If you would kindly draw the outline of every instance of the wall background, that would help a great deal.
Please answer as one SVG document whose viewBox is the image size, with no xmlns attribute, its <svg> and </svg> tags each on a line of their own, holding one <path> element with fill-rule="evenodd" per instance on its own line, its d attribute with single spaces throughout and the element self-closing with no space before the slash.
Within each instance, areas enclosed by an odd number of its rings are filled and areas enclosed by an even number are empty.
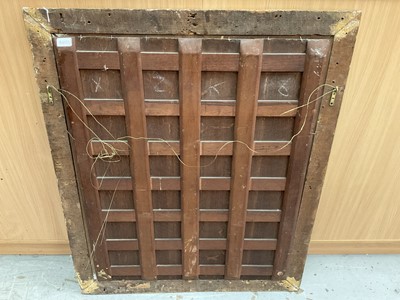
<svg viewBox="0 0 400 300">
<path fill-rule="evenodd" d="M 25 6 L 38 7 L 115 8 L 157 8 L 236 9 L 264 10 L 269 9 L 322 10 L 360 9 L 363 13 L 362 20 L 334 143 L 310 248 L 313 253 L 400 253 L 400 94 L 397 90 L 400 73 L 400 0 L 299 0 L 231 1 L 227 0 L 179 1 L 144 1 L 112 0 L 58 1 L 18 0 L 0 2 L 0 210 L 0 253 L 68 253 L 68 248 L 66 232 L 49 148 L 32 67 L 32 59 L 24 28 L 21 8 Z"/>
</svg>

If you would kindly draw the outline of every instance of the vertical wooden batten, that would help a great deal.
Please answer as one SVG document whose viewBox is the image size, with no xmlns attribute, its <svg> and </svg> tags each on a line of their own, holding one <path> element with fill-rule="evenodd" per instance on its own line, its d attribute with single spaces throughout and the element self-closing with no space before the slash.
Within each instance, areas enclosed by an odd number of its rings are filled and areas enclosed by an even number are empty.
<svg viewBox="0 0 400 300">
<path fill-rule="evenodd" d="M 308 164 L 311 151 L 313 138 L 321 99 L 317 100 L 323 93 L 325 86 L 324 84 L 329 60 L 329 55 L 332 43 L 331 40 L 325 39 L 321 40 L 308 40 L 307 47 L 305 69 L 302 79 L 300 94 L 298 114 L 295 120 L 294 131 L 295 136 L 292 142 L 291 156 L 288 167 L 286 188 L 283 199 L 282 210 L 282 219 L 280 225 L 278 237 L 278 243 L 275 255 L 273 278 L 278 279 L 283 278 L 286 274 L 286 268 L 285 266 L 289 249 L 291 243 L 301 201 Z"/>
<path fill-rule="evenodd" d="M 202 41 L 199 39 L 179 39 L 179 51 L 180 55 L 179 70 L 180 124 L 180 151 L 183 164 L 181 164 L 181 199 L 183 214 L 182 213 L 183 267 L 183 278 L 188 279 L 194 279 L 198 277 L 199 271 L 199 205 L 200 183 L 200 143 L 201 77 L 201 59 Z"/>
<path fill-rule="evenodd" d="M 263 40 L 259 39 L 254 40 L 241 40 L 240 45 L 240 58 L 238 78 L 236 110 L 234 140 L 239 142 L 234 143 L 233 149 L 232 168 L 232 174 L 230 194 L 230 212 L 228 226 L 228 241 L 226 270 L 225 279 L 239 279 L 241 274 L 244 237 L 245 231 L 248 196 L 249 192 L 252 152 L 249 148 L 253 148 L 258 96 L 262 63 L 263 44 Z"/>
<path fill-rule="evenodd" d="M 82 201 L 87 218 L 87 229 L 92 242 L 91 249 L 91 257 L 88 259 L 93 259 L 96 271 L 105 274 L 109 274 L 109 266 L 110 266 L 106 244 L 101 238 L 103 228 L 102 221 L 99 211 L 101 210 L 98 192 L 94 185 L 96 181 L 96 176 L 92 158 L 87 155 L 86 148 L 86 143 L 90 140 L 90 135 L 87 126 L 86 110 L 80 101 L 84 98 L 78 66 L 76 52 L 76 47 L 75 38 L 70 37 L 66 38 L 55 38 L 54 43 L 60 78 L 60 82 L 63 88 L 61 91 L 65 100 L 65 107 L 69 117 L 69 125 L 73 138 L 69 141 L 75 146 L 72 147 L 75 166 L 79 171 L 80 192 L 85 201 Z M 105 275 L 103 279 L 107 279 L 109 276 Z"/>
<path fill-rule="evenodd" d="M 144 109 L 144 95 L 142 69 L 139 38 L 118 38 L 118 49 L 120 54 L 121 76 L 122 89 L 126 114 L 125 119 L 130 149 L 130 166 L 134 190 L 134 205 L 136 214 L 137 232 L 139 247 L 139 253 L 141 265 L 141 275 L 143 280 L 152 280 L 156 279 L 157 275 L 154 239 L 154 230 L 151 188 L 150 169 L 148 156 L 146 120 Z"/>
</svg>

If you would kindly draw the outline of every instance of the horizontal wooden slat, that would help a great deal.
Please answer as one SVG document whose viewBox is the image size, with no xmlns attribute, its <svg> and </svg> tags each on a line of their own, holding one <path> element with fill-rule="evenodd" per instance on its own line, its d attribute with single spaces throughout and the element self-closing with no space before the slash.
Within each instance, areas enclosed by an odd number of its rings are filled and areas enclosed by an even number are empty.
<svg viewBox="0 0 400 300">
<path fill-rule="evenodd" d="M 263 72 L 303 72 L 304 70 L 305 58 L 305 54 L 300 53 L 286 54 L 281 54 L 276 53 L 272 54 L 263 54 L 262 68 L 261 68 Z"/>
<path fill-rule="evenodd" d="M 230 190 L 230 184 L 231 178 L 217 177 L 210 178 L 202 177 L 201 179 L 200 177 L 201 189 L 204 190 Z"/>
<path fill-rule="evenodd" d="M 104 210 L 103 208 L 102 213 L 102 218 L 103 220 L 107 219 L 107 222 L 136 222 L 136 216 L 135 211 L 130 209 L 120 210 Z"/>
<path fill-rule="evenodd" d="M 290 146 L 291 145 L 287 145 L 287 142 L 257 142 L 257 140 L 251 148 L 255 151 L 252 154 L 255 156 L 281 156 L 290 155 Z M 233 147 L 234 143 L 231 143 L 223 141 L 201 141 L 201 155 L 206 156 L 213 156 L 217 154 L 220 156 L 227 155 L 229 156 L 233 154 Z M 286 145 L 288 146 L 284 147 Z"/>
<path fill-rule="evenodd" d="M 78 63 L 79 69 L 99 69 L 106 70 L 110 69 L 111 70 L 120 69 L 120 64 L 118 55 L 118 51 L 77 51 Z"/>
<path fill-rule="evenodd" d="M 281 211 L 279 210 L 247 210 L 246 221 L 249 222 L 280 222 Z M 200 222 L 228 222 L 229 212 L 228 210 L 224 211 L 211 210 L 209 211 L 200 210 Z"/>
<path fill-rule="evenodd" d="M 161 70 L 178 71 L 179 69 L 179 55 L 176 53 L 168 53 L 164 52 L 158 53 L 150 53 L 142 52 L 142 58 L 143 64 L 142 66 L 143 70 L 152 70 L 157 71 Z"/>
<path fill-rule="evenodd" d="M 275 239 L 244 239 L 244 250 L 275 250 L 276 248 L 277 240 Z M 226 250 L 226 246 L 227 240 L 225 239 L 200 239 L 199 246 L 201 251 L 202 250 Z"/>
<path fill-rule="evenodd" d="M 155 244 L 156 250 L 178 250 L 182 249 L 182 240 L 180 239 L 169 238 L 167 239 L 155 239 Z"/>
<path fill-rule="evenodd" d="M 268 276 L 272 275 L 273 267 L 272 265 L 242 265 L 241 271 L 241 275 L 244 276 L 248 275 L 261 276 Z"/>
<path fill-rule="evenodd" d="M 263 191 L 284 191 L 285 189 L 286 179 L 284 178 L 273 177 L 269 178 L 258 177 L 254 177 L 251 179 L 251 183 L 250 190 Z"/>
<path fill-rule="evenodd" d="M 267 276 L 272 275 L 272 266 L 268 265 L 263 265 L 259 266 L 253 265 L 243 265 L 241 269 L 241 275 L 246 275 Z M 200 265 L 200 275 L 224 275 L 225 273 L 225 265 Z"/>
<path fill-rule="evenodd" d="M 138 265 L 111 265 L 110 270 L 111 276 L 140 276 L 141 274 L 141 267 Z"/>
<path fill-rule="evenodd" d="M 280 222 L 281 216 L 281 211 L 277 209 L 275 210 L 247 210 L 246 219 L 247 222 Z"/>
<path fill-rule="evenodd" d="M 111 265 L 111 275 L 114 276 L 139 276 L 141 275 L 141 271 L 140 266 L 136 265 Z M 157 275 L 181 275 L 182 273 L 182 266 L 180 265 L 157 265 Z"/>
<path fill-rule="evenodd" d="M 226 239 L 218 239 L 214 238 L 216 239 L 200 239 L 199 242 L 199 246 L 200 250 L 225 250 L 227 241 Z"/>
<path fill-rule="evenodd" d="M 281 210 L 248 210 L 246 220 L 248 222 L 279 222 L 281 215 Z M 107 222 L 136 222 L 136 216 L 134 210 L 102 210 L 102 219 L 107 218 Z M 228 222 L 229 211 L 227 210 L 200 210 L 200 222 Z M 153 217 L 154 221 L 159 222 L 180 222 L 182 214 L 181 210 L 153 210 Z"/>
<path fill-rule="evenodd" d="M 107 239 L 107 245 L 109 252 L 110 250 L 117 251 L 138 250 L 138 240 L 136 239 Z M 168 239 L 155 239 L 155 249 L 158 250 L 180 250 L 182 247 L 182 243 L 181 239 L 174 239 L 170 238 Z"/>
<path fill-rule="evenodd" d="M 276 249 L 277 241 L 276 239 L 244 239 L 244 250 L 274 250 Z"/>
<path fill-rule="evenodd" d="M 284 177 L 253 177 L 250 181 L 250 190 L 265 191 L 284 191 L 286 180 Z M 132 186 L 131 177 L 97 177 L 97 190 L 132 190 Z M 200 177 L 200 189 L 204 190 L 225 191 L 230 190 L 230 177 Z M 152 190 L 180 190 L 180 177 L 151 177 L 152 186 Z"/>
<path fill-rule="evenodd" d="M 286 142 L 255 142 L 252 148 L 255 152 L 252 152 L 254 156 L 290 156 L 291 145 Z M 92 141 L 89 150 L 91 155 L 95 156 L 105 151 L 112 153 L 114 149 L 119 155 L 129 155 L 129 149 L 127 141 L 103 141 L 106 143 L 102 143 L 98 141 Z M 233 154 L 233 143 L 229 143 L 224 141 L 202 141 L 200 146 L 201 148 L 200 153 L 204 156 L 214 156 L 218 154 L 218 156 L 228 156 Z M 180 153 L 179 141 L 148 141 L 149 155 L 166 156 L 179 155 Z"/>
<path fill-rule="evenodd" d="M 138 250 L 138 243 L 137 239 L 106 239 L 107 249 L 110 251 L 133 251 Z M 276 250 L 277 239 L 244 239 L 244 250 Z M 226 239 L 199 239 L 199 250 L 226 250 Z M 155 246 L 156 250 L 182 250 L 182 239 L 155 239 Z"/>
<path fill-rule="evenodd" d="M 283 54 L 271 53 L 263 53 L 262 71 L 267 72 L 304 72 L 305 53 L 287 53 Z M 87 69 L 116 70 L 120 68 L 118 52 L 114 51 L 77 51 L 79 69 Z M 178 53 L 163 53 L 141 52 L 142 70 L 160 70 L 179 71 L 179 57 Z M 218 53 L 202 53 L 202 71 L 238 71 L 239 65 L 239 54 L 235 53 L 222 54 Z"/>
<path fill-rule="evenodd" d="M 228 215 L 229 211 L 227 210 L 200 210 L 200 219 L 199 217 L 200 222 L 227 222 L 228 220 Z"/>
<path fill-rule="evenodd" d="M 156 211 L 155 210 L 153 211 L 154 217 L 154 221 L 159 222 L 170 222 L 181 221 L 181 215 L 182 215 L 180 210 Z"/>
<path fill-rule="evenodd" d="M 151 178 L 152 182 L 152 190 L 159 190 L 157 191 L 166 190 L 180 190 L 181 186 L 180 177 L 153 177 Z"/>
<path fill-rule="evenodd" d="M 259 100 L 257 108 L 257 116 L 262 117 L 292 117 L 296 115 L 297 100 Z M 119 99 L 85 99 L 84 103 L 88 109 L 86 112 L 93 115 L 121 116 L 125 115 L 124 102 Z M 148 116 L 179 116 L 179 104 L 177 101 L 169 100 L 165 100 L 161 101 L 145 101 L 145 114 Z M 203 101 L 201 103 L 201 116 L 235 116 L 235 101 L 231 101 L 227 100 L 223 101 Z"/>
<path fill-rule="evenodd" d="M 200 265 L 200 275 L 224 275 L 225 271 L 225 265 Z"/>
<path fill-rule="evenodd" d="M 102 213 L 103 221 L 107 216 L 107 222 L 136 222 L 136 216 L 134 210 L 103 210 Z M 154 210 L 153 215 L 154 221 L 159 222 L 172 222 L 181 220 L 181 214 L 180 210 L 168 210 L 160 211 Z"/>
<path fill-rule="evenodd" d="M 139 249 L 138 246 L 138 240 L 136 239 L 107 239 L 106 242 L 108 251 L 135 251 Z"/>
<path fill-rule="evenodd" d="M 157 274 L 160 275 L 170 275 L 174 276 L 178 275 L 182 275 L 182 265 L 157 265 Z"/>
</svg>

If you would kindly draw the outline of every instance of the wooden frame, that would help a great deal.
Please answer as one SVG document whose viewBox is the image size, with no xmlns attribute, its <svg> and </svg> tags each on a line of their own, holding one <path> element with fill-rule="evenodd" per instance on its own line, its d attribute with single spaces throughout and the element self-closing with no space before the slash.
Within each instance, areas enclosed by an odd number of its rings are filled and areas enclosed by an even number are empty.
<svg viewBox="0 0 400 300">
<path fill-rule="evenodd" d="M 345 86 L 361 15 L 359 11 L 330 12 L 282 11 L 252 12 L 248 11 L 146 10 L 120 10 L 24 8 L 23 13 L 29 41 L 32 47 L 35 71 L 56 174 L 68 231 L 70 245 L 77 277 L 83 293 L 162 292 L 206 291 L 238 291 L 247 290 L 256 291 L 279 290 L 298 291 L 303 271 L 312 229 L 317 209 Z M 52 39 L 54 35 L 73 34 L 141 35 L 147 34 L 189 36 L 193 35 L 234 36 L 244 35 L 253 37 L 274 35 L 287 36 L 317 36 L 333 37 L 333 43 L 326 82 L 339 87 L 333 107 L 328 104 L 330 96 L 324 98 L 321 106 L 302 197 L 295 224 L 294 238 L 290 244 L 286 270 L 280 274 L 274 274 L 274 281 L 246 281 L 236 280 L 234 284 L 228 280 L 203 281 L 199 280 L 168 280 L 167 284 L 162 281 L 98 281 L 93 274 L 90 250 L 86 237 L 87 229 L 84 222 L 62 103 L 59 96 L 49 86 L 59 87 L 58 75 L 53 52 Z"/>
</svg>

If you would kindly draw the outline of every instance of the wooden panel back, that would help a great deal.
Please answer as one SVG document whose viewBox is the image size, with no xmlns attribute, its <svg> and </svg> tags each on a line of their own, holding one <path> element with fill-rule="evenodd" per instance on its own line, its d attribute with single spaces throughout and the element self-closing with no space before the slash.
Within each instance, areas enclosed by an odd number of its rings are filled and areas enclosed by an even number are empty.
<svg viewBox="0 0 400 300">
<path fill-rule="evenodd" d="M 222 279 L 267 279 L 283 270 L 294 224 L 294 217 L 301 194 L 312 138 L 306 144 L 292 137 L 305 128 L 301 141 L 308 137 L 315 124 L 318 105 L 318 85 L 323 82 L 325 62 L 311 46 L 323 44 L 321 55 L 328 56 L 330 42 L 291 38 L 229 39 L 195 38 L 184 39 L 149 37 L 145 38 L 71 37 L 76 48 L 70 49 L 74 74 L 61 72 L 70 125 L 77 123 L 87 135 L 72 131 L 75 145 L 81 145 L 75 160 L 83 156 L 87 165 L 76 165 L 82 183 L 91 172 L 94 189 L 82 185 L 84 202 L 95 196 L 96 206 L 85 208 L 85 216 L 88 220 L 91 244 L 102 251 L 94 251 L 95 260 L 104 263 L 97 270 L 100 279 Z M 65 49 L 58 47 L 60 69 L 67 68 L 61 55 Z M 81 89 L 69 90 L 68 81 L 78 81 Z M 319 80 L 309 80 L 315 72 L 319 72 Z M 310 106 L 313 112 L 304 117 Z M 72 108 L 80 109 L 77 117 Z M 314 101 L 307 106 L 310 95 Z"/>
</svg>

